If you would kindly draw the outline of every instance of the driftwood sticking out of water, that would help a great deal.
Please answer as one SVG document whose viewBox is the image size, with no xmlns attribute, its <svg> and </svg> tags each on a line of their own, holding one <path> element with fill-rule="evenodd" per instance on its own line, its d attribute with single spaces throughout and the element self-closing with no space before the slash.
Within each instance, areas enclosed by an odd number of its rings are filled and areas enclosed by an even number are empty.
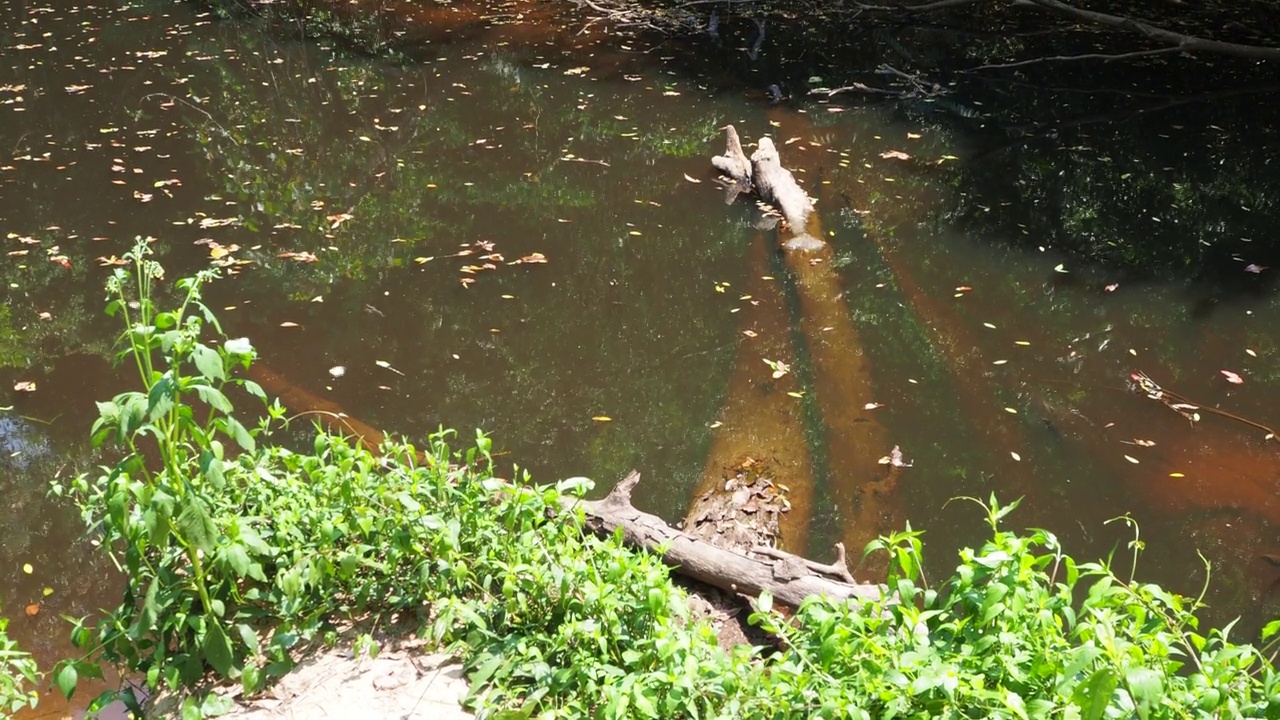
<svg viewBox="0 0 1280 720">
<path fill-rule="evenodd" d="M 796 555 L 771 549 L 769 558 L 757 558 L 719 547 L 671 527 L 659 517 L 638 510 L 631 503 L 631 492 L 641 479 L 639 473 L 633 470 L 600 501 L 583 501 L 566 498 L 561 503 L 568 508 L 579 507 L 585 512 L 587 528 L 597 532 L 610 535 L 620 529 L 624 539 L 630 545 L 661 553 L 662 559 L 682 574 L 729 592 L 753 597 L 766 590 L 778 601 L 794 607 L 809 596 L 825 596 L 834 600 L 857 599 L 879 599 L 883 589 L 877 585 L 848 583 L 821 573 L 817 569 L 830 568 Z"/>
<path fill-rule="evenodd" d="M 795 250 L 816 250 L 824 246 L 824 242 L 808 230 L 808 223 L 813 210 L 813 201 L 798 184 L 791 172 L 782 166 L 779 153 L 772 140 L 766 136 L 759 139 L 757 149 L 748 160 L 741 146 L 741 142 L 734 126 L 728 124 L 725 128 L 727 145 L 725 154 L 712 158 L 713 166 L 726 175 L 739 188 L 753 188 L 761 200 L 777 209 L 785 219 L 790 236 L 784 243 L 785 248 Z"/>
</svg>

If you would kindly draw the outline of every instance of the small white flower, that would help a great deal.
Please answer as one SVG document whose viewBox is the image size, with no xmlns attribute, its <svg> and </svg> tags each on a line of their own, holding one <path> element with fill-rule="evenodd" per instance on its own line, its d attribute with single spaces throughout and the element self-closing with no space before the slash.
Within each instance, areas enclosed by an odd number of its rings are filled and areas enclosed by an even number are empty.
<svg viewBox="0 0 1280 720">
<path fill-rule="evenodd" d="M 247 337 L 230 339 L 225 342 L 224 347 L 225 351 L 231 355 L 248 355 L 254 352 L 253 346 Z"/>
</svg>

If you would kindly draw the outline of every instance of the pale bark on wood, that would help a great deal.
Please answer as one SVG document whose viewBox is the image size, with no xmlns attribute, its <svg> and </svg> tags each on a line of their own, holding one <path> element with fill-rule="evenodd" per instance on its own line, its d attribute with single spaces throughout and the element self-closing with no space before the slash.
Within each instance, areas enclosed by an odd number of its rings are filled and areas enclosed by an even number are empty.
<svg viewBox="0 0 1280 720">
<path fill-rule="evenodd" d="M 813 209 L 813 201 L 799 185 L 790 171 L 782 166 L 778 149 L 769 137 L 761 137 L 757 144 L 757 150 L 748 159 L 743 151 L 736 129 L 730 124 L 724 127 L 727 139 L 727 148 L 725 154 L 712 158 L 712 165 L 734 182 L 733 189 L 752 187 L 761 201 L 777 209 L 786 221 L 791 236 L 783 243 L 784 248 L 791 250 L 816 250 L 826 246 L 820 239 L 807 232 L 807 224 Z"/>
<path fill-rule="evenodd" d="M 659 517 L 638 510 L 631 503 L 631 493 L 640 479 L 639 473 L 633 470 L 601 500 L 588 502 L 566 497 L 562 502 L 566 509 L 579 508 L 584 510 L 587 528 L 603 534 L 611 534 L 621 529 L 623 540 L 630 545 L 657 553 L 679 573 L 729 592 L 754 597 L 767 589 L 778 602 L 795 607 L 810 596 L 823 596 L 838 601 L 851 599 L 864 600 L 881 598 L 884 592 L 882 586 L 851 583 L 823 574 L 823 570 L 847 577 L 847 568 L 842 571 L 782 551 L 770 550 L 770 557 L 758 558 L 718 547 L 671 527 Z"/>
</svg>

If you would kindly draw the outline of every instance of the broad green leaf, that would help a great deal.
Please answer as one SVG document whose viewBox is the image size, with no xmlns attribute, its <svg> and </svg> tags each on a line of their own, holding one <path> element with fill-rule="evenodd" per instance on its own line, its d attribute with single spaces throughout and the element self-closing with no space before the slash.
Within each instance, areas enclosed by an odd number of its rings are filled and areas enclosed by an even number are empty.
<svg viewBox="0 0 1280 720">
<path fill-rule="evenodd" d="M 222 548 L 221 553 L 228 566 L 235 572 L 238 577 L 244 577 L 248 572 L 251 562 L 243 544 L 237 542 L 233 542 Z"/>
<path fill-rule="evenodd" d="M 201 383 L 197 383 L 192 387 L 196 392 L 201 400 L 222 413 L 229 413 L 233 411 L 233 407 L 231 403 L 223 393 L 219 390 L 210 386 Z"/>
<path fill-rule="evenodd" d="M 207 379 L 213 381 L 226 381 L 226 376 L 221 355 L 215 350 L 203 344 L 196 344 L 192 352 L 192 358 L 199 372 Z"/>
<path fill-rule="evenodd" d="M 1139 717 L 1145 719 L 1150 716 L 1151 709 L 1159 704 L 1161 695 L 1164 691 L 1162 674 L 1151 668 L 1136 667 L 1129 670 L 1126 674 L 1125 681 L 1134 700 Z"/>
<path fill-rule="evenodd" d="M 76 668 L 72 662 L 65 662 L 56 672 L 54 678 L 54 682 L 56 686 L 66 699 L 70 699 L 75 691 L 78 680 L 78 673 Z"/>
<path fill-rule="evenodd" d="M 223 677 L 229 678 L 233 669 L 233 660 L 231 644 L 218 619 L 214 617 L 207 617 L 206 630 L 202 649 L 210 665 Z"/>
<path fill-rule="evenodd" d="M 258 667 L 251 665 L 247 665 L 242 669 L 241 681 L 242 691 L 245 696 L 251 695 L 261 688 L 262 682 L 262 674 Z"/>
<path fill-rule="evenodd" d="M 171 376 L 167 373 L 154 384 L 148 394 L 148 403 L 147 418 L 148 422 L 154 422 L 169 412 L 174 406 L 175 386 Z"/>
<path fill-rule="evenodd" d="M 182 510 L 177 519 L 176 524 L 179 531 L 187 543 L 207 553 L 214 549 L 217 539 L 216 528 L 201 499 L 193 494 L 188 494 L 183 500 Z"/>
<path fill-rule="evenodd" d="M 194 696 L 187 696 L 183 701 L 180 714 L 181 720 L 204 720 L 199 704 Z"/>
<path fill-rule="evenodd" d="M 227 435 L 233 438 L 240 446 L 244 450 L 251 453 L 255 451 L 256 444 L 252 436 L 249 432 L 239 421 L 232 417 L 228 416 L 221 419 Z"/>
<path fill-rule="evenodd" d="M 201 471 L 203 475 L 215 489 L 220 490 L 225 487 L 225 480 L 222 461 L 216 457 L 214 453 L 209 450 L 203 450 L 200 457 Z"/>
<path fill-rule="evenodd" d="M 257 383 L 251 380 L 243 380 L 242 385 L 248 393 L 261 399 L 266 400 L 267 398 L 266 394 L 262 387 Z"/>
<path fill-rule="evenodd" d="M 1093 673 L 1087 681 L 1076 686 L 1072 699 L 1073 703 L 1080 709 L 1082 720 L 1100 720 L 1110 704 L 1119 679 L 1114 670 L 1109 667 L 1103 667 Z"/>
<path fill-rule="evenodd" d="M 153 578 L 148 587 L 138 621 L 139 628 L 145 632 L 154 628 L 158 614 L 157 597 L 160 583 L 158 578 Z"/>
<path fill-rule="evenodd" d="M 255 631 L 249 625 L 242 623 L 236 624 L 236 629 L 244 645 L 249 652 L 256 655 L 259 651 L 259 639 Z M 246 666 L 245 670 L 246 672 L 250 669 Z"/>
<path fill-rule="evenodd" d="M 218 693 L 210 692 L 203 699 L 200 705 L 201 714 L 205 718 L 215 718 L 229 713 L 235 706 L 234 701 L 229 697 Z"/>
</svg>

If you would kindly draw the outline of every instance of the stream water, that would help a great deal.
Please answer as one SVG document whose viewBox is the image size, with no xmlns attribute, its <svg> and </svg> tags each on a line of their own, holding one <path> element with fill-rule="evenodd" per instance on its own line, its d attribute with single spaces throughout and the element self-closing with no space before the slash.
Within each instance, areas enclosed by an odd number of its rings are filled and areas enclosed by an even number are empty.
<svg viewBox="0 0 1280 720">
<path fill-rule="evenodd" d="M 0 316 L 0 446 L 1 597 L 12 635 L 46 666 L 70 652 L 64 615 L 81 616 L 114 601 L 120 580 L 89 544 L 74 508 L 46 496 L 49 482 L 99 462 L 87 439 L 97 401 L 129 387 L 130 373 L 111 364 L 116 327 L 103 314 L 103 281 L 136 236 L 150 236 L 172 279 L 214 262 L 227 274 L 210 292 L 230 335 L 251 337 L 277 383 L 330 404 L 381 430 L 419 438 L 441 426 L 492 433 L 503 462 L 527 468 L 538 482 L 586 474 L 604 491 L 632 467 L 644 473 L 636 503 L 673 521 L 681 518 L 706 460 L 740 346 L 756 342 L 737 319 L 756 300 L 742 290 L 760 271 L 746 251 L 757 236 L 746 207 L 725 205 L 707 164 L 730 121 L 750 140 L 770 133 L 817 203 L 876 391 L 864 401 L 912 466 L 902 469 L 895 499 L 913 528 L 924 529 L 932 573 L 945 572 L 960 547 L 982 542 L 981 513 L 957 496 L 1024 498 L 1011 524 L 1050 528 L 1077 559 L 1115 553 L 1127 573 L 1129 528 L 1107 520 L 1129 513 L 1139 523 L 1144 548 L 1138 575 L 1194 596 L 1205 581 L 1200 552 L 1213 564 L 1209 618 L 1217 623 L 1242 614 L 1251 633 L 1278 608 L 1280 572 L 1262 557 L 1280 550 L 1280 445 L 1259 428 L 1204 409 L 1195 423 L 1129 386 L 1136 371 L 1204 407 L 1280 427 L 1280 310 L 1266 258 L 1251 256 L 1246 228 L 1275 225 L 1267 207 L 1225 207 L 1204 222 L 1239 241 L 1227 281 L 1152 280 L 1090 264 L 980 216 L 1035 217 L 1036 200 L 983 195 L 1008 168 L 977 152 L 977 136 L 889 104 L 859 106 L 796 98 L 778 105 L 671 50 L 590 31 L 540 5 L 510 7 L 488 19 L 441 9 L 409 58 L 397 62 L 356 56 L 169 2 L 65 6 L 3 0 L 0 94 L 0 267 L 6 294 Z M 799 398 L 817 471 L 808 552 L 825 559 L 849 515 L 829 488 L 857 480 L 830 458 L 812 392 Z M 1176 108 L 1094 129 L 1090 144 L 1098 157 L 1137 144 L 1156 156 L 1185 141 L 1161 129 L 1240 111 L 1226 102 L 1212 110 Z M 772 253 L 763 275 L 801 321 L 786 266 Z M 1039 177 L 1081 175 L 1080 148 L 1064 148 Z M 806 389 L 814 373 L 801 346 L 793 372 Z M 311 429 L 300 419 L 284 441 L 303 441 Z M 1137 222 L 1114 232 L 1152 232 Z"/>
</svg>

